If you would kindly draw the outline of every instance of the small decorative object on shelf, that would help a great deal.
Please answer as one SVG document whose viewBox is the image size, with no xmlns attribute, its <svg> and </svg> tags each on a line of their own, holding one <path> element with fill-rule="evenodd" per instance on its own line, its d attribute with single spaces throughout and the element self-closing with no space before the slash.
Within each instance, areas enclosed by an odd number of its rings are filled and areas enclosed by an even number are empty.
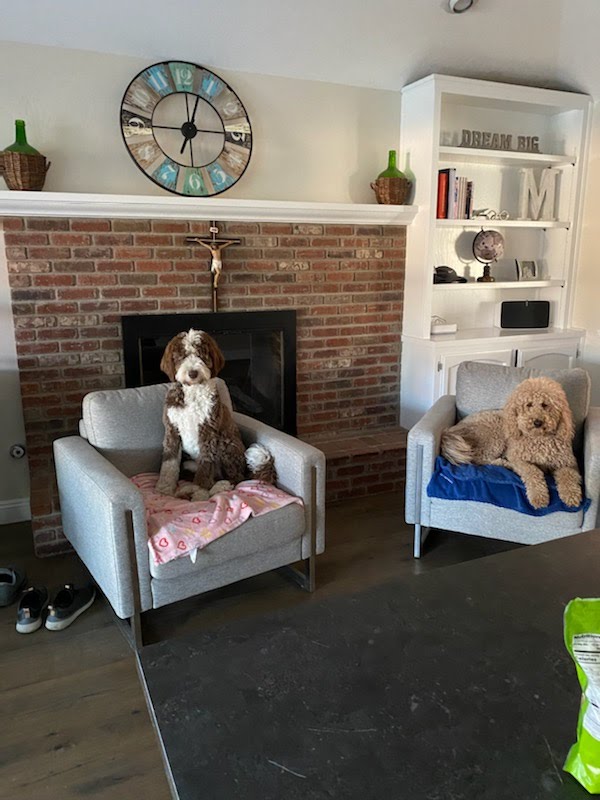
<svg viewBox="0 0 600 800">
<path fill-rule="evenodd" d="M 506 221 L 510 219 L 510 214 L 505 210 L 498 211 L 488 208 L 484 208 L 482 209 L 473 209 L 471 217 L 473 219 L 484 218 L 488 220 L 499 220 Z"/>
<path fill-rule="evenodd" d="M 475 237 L 473 243 L 473 253 L 475 257 L 479 262 L 484 264 L 484 269 L 483 276 L 477 278 L 477 282 L 494 282 L 495 278 L 491 274 L 491 264 L 495 262 L 504 255 L 504 240 L 502 236 L 498 231 L 492 230 L 486 230 L 482 229 Z"/>
<path fill-rule="evenodd" d="M 536 180 L 533 168 L 521 168 L 520 175 L 519 208 L 518 219 L 549 220 L 555 220 L 555 201 L 556 181 L 560 170 L 549 167 L 541 171 L 539 189 Z"/>
<path fill-rule="evenodd" d="M 517 278 L 518 281 L 527 281 L 536 280 L 540 277 L 536 260 L 521 260 L 515 259 Z"/>
<path fill-rule="evenodd" d="M 376 195 L 377 203 L 382 204 L 403 205 L 406 201 L 412 184 L 396 166 L 396 151 L 390 149 L 388 159 L 388 166 L 384 171 L 380 173 L 375 181 L 371 183 L 371 187 L 374 191 Z"/>
<path fill-rule="evenodd" d="M 26 137 L 25 124 L 24 120 L 15 120 L 15 142 L 0 153 L 0 172 L 10 190 L 31 190 L 38 191 L 42 189 L 45 181 L 46 173 L 50 166 L 50 162 L 34 148 L 29 145 Z"/>
<path fill-rule="evenodd" d="M 434 267 L 433 282 L 435 284 L 460 283 L 466 283 L 467 279 L 458 275 L 454 269 L 445 265 Z"/>
<path fill-rule="evenodd" d="M 539 153 L 539 137 L 533 136 L 518 135 L 516 138 L 517 147 L 513 149 L 513 136 L 510 134 L 464 129 L 462 131 L 461 147 L 485 149 L 524 152 Z"/>
</svg>

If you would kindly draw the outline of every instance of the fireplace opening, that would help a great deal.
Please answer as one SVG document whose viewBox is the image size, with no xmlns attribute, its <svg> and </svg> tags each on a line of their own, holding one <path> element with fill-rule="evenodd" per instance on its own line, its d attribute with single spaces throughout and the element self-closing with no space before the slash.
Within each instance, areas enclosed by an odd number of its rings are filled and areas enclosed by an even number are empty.
<svg viewBox="0 0 600 800">
<path fill-rule="evenodd" d="M 290 434 L 296 434 L 296 315 L 294 311 L 259 311 L 255 312 L 231 312 L 147 315 L 128 315 L 122 317 L 125 377 L 127 388 L 165 382 L 169 379 L 160 371 L 160 361 L 168 341 L 178 333 L 193 328 L 206 331 L 215 338 L 224 355 L 226 363 L 220 375 L 228 385 L 234 409 Z"/>
</svg>

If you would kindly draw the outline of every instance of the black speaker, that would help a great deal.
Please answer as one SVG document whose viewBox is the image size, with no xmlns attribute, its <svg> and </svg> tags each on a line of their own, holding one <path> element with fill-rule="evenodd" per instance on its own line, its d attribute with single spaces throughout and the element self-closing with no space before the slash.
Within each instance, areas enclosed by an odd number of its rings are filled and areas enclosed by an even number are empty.
<svg viewBox="0 0 600 800">
<path fill-rule="evenodd" d="M 547 328 L 549 324 L 550 312 L 550 301 L 505 301 L 501 303 L 500 327 L 512 329 L 541 328 Z"/>
</svg>

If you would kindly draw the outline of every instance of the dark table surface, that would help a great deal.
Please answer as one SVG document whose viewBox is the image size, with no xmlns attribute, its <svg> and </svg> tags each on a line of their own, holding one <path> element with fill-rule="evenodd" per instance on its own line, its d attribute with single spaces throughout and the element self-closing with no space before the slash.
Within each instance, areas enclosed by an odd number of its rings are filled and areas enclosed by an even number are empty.
<svg viewBox="0 0 600 800">
<path fill-rule="evenodd" d="M 146 647 L 141 661 L 181 800 L 235 798 L 241 800 L 356 798 L 451 800 L 501 798 L 538 800 L 589 796 L 561 767 L 575 737 L 580 691 L 573 665 L 563 643 L 563 610 L 569 598 L 600 595 L 600 531 L 512 551 L 393 582 L 353 595 L 319 599 L 318 590 L 312 603 Z"/>
</svg>

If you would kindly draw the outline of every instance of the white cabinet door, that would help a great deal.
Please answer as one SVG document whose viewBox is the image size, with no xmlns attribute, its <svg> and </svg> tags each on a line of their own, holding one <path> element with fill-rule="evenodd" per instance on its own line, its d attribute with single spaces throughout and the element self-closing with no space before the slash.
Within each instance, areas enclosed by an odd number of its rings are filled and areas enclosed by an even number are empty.
<svg viewBox="0 0 600 800">
<path fill-rule="evenodd" d="M 537 369 L 561 369 L 572 368 L 577 356 L 578 340 L 570 340 L 563 342 L 550 343 L 544 347 L 537 346 L 531 347 L 527 346 L 521 347 L 517 350 L 517 366 L 527 367 Z"/>
<path fill-rule="evenodd" d="M 508 366 L 514 366 L 514 350 L 512 349 L 490 350 L 457 354 L 458 353 L 440 354 L 437 364 L 438 372 L 437 397 L 447 394 L 455 394 L 457 371 L 460 364 L 465 361 L 473 361 Z"/>
</svg>

